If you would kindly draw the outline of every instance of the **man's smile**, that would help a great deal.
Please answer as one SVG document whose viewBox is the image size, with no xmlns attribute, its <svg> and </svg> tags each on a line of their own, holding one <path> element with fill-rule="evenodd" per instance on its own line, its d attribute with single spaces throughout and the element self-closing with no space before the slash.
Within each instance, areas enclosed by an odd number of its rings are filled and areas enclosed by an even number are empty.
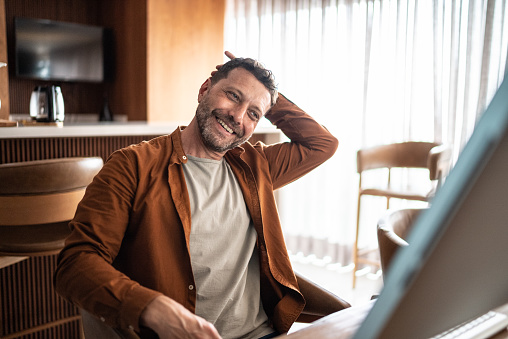
<svg viewBox="0 0 508 339">
<path fill-rule="evenodd" d="M 217 117 L 216 118 L 218 123 L 228 132 L 232 134 L 236 133 L 221 119 Z"/>
</svg>

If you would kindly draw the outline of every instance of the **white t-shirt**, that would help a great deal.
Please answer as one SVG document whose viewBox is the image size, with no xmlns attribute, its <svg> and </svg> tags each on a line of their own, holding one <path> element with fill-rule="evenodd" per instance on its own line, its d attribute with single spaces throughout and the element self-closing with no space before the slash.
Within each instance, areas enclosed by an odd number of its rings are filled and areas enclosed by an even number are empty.
<svg viewBox="0 0 508 339">
<path fill-rule="evenodd" d="M 219 161 L 188 156 L 188 161 L 183 167 L 191 204 L 191 216 L 190 253 L 193 272 L 197 290 L 196 314 L 211 322 L 217 329 L 223 338 L 258 338 L 273 332 L 272 328 L 268 326 L 266 314 L 263 309 L 260 294 L 260 280 L 258 252 L 255 245 L 257 236 L 239 185 L 228 163 L 223 159 Z"/>
</svg>

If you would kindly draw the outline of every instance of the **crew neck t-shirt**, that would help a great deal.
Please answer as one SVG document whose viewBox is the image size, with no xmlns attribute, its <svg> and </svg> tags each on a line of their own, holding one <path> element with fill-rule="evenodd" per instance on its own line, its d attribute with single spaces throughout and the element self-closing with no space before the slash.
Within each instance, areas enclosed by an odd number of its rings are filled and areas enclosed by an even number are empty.
<svg viewBox="0 0 508 339">
<path fill-rule="evenodd" d="M 191 212 L 190 253 L 193 273 L 197 291 L 196 314 L 211 322 L 217 329 L 223 338 L 259 338 L 274 331 L 270 326 L 260 298 L 260 284 L 259 261 L 256 243 L 257 236 L 240 187 L 228 163 L 224 159 L 216 160 L 187 156 L 188 160 L 183 167 L 190 200 Z"/>
</svg>

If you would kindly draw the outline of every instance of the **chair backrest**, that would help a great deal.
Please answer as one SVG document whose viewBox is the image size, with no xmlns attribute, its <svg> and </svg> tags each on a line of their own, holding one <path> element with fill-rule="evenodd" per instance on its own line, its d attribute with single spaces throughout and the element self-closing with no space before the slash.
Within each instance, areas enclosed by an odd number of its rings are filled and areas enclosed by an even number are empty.
<svg viewBox="0 0 508 339">
<path fill-rule="evenodd" d="M 0 168 L 0 255 L 43 255 L 60 250 L 69 231 L 67 224 L 74 216 L 77 206 L 84 194 L 87 186 L 102 167 L 104 161 L 99 157 L 76 157 L 2 164 Z"/>
<path fill-rule="evenodd" d="M 431 149 L 428 156 L 428 167 L 430 172 L 429 174 L 431 180 L 440 180 L 447 176 L 451 168 L 452 164 L 452 150 L 449 146 L 445 145 L 439 145 Z"/>
<path fill-rule="evenodd" d="M 378 244 L 382 270 L 384 275 L 388 271 L 391 260 L 399 248 L 409 245 L 405 240 L 419 214 L 427 208 L 407 208 L 409 209 L 388 210 L 378 222 L 377 229 Z"/>
<path fill-rule="evenodd" d="M 438 143 L 426 142 L 401 142 L 403 143 L 398 143 L 376 146 L 359 150 L 357 153 L 357 172 L 360 173 L 370 169 L 404 167 L 402 168 L 427 168 L 429 152 L 435 147 L 440 145 Z"/>
<path fill-rule="evenodd" d="M 0 165 L 0 225 L 31 225 L 65 221 L 73 218 L 77 204 L 81 199 L 87 186 L 103 165 L 102 158 L 96 157 L 82 158 L 68 158 L 11 163 Z"/>
</svg>

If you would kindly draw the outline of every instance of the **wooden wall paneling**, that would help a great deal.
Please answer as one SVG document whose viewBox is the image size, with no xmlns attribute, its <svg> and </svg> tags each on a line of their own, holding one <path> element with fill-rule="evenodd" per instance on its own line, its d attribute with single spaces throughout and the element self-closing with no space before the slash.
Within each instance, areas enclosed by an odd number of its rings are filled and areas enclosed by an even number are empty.
<svg viewBox="0 0 508 339">
<path fill-rule="evenodd" d="M 0 323 L 0 338 L 60 338 L 64 339 L 80 338 L 81 334 L 79 310 L 56 294 L 53 287 L 53 274 L 56 268 L 57 255 L 34 257 L 0 269 L 0 292 L 1 296 Z"/>
<path fill-rule="evenodd" d="M 189 0 L 154 0 L 148 2 L 148 40 L 147 44 L 148 70 L 148 121 L 166 121 L 189 122 L 194 115 L 197 104 L 197 97 L 199 88 L 218 64 L 223 62 L 223 27 L 225 7 L 225 0 Z"/>
<path fill-rule="evenodd" d="M 115 51 L 114 55 L 115 65 L 113 82 L 107 84 L 110 108 L 113 114 L 124 114 L 128 116 L 128 120 L 133 121 L 140 120 L 147 121 L 147 13 L 147 0 L 109 0 L 101 3 L 101 18 L 103 25 L 113 29 Z"/>
<path fill-rule="evenodd" d="M 8 67 L 0 67 L 0 98 L 1 102 L 0 113 L 0 119 L 8 120 L 10 112 L 9 87 Z M 5 0 L 0 0 L 0 61 L 5 63 L 8 61 L 7 56 L 7 40 L 5 28 L 6 27 L 5 10 Z"/>
</svg>

